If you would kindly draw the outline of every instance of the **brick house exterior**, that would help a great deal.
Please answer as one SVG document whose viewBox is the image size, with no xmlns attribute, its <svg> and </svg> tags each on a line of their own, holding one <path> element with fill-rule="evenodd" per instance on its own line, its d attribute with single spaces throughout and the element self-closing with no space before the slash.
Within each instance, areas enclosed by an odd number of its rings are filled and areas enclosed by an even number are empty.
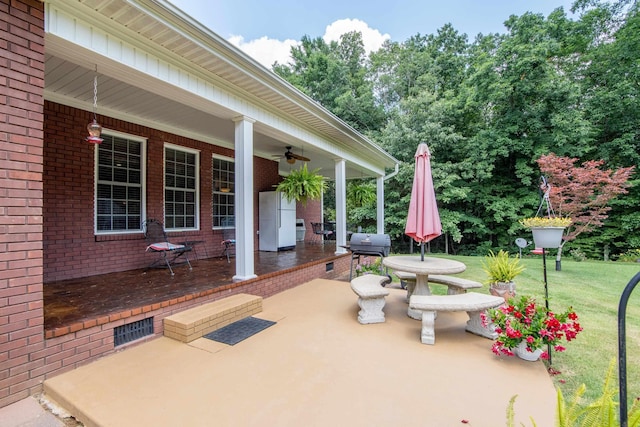
<svg viewBox="0 0 640 427">
<path fill-rule="evenodd" d="M 46 282 L 128 270 L 144 267 L 148 262 L 144 249 L 146 245 L 142 234 L 95 235 L 93 226 L 94 204 L 94 160 L 96 145 L 78 143 L 86 132 L 86 125 L 91 119 L 91 112 L 45 101 L 44 110 L 45 130 L 44 173 L 47 178 L 44 184 L 44 274 Z M 203 240 L 202 245 L 213 250 L 219 248 L 219 253 L 210 253 L 209 256 L 221 256 L 223 248 L 219 243 L 222 239 L 221 232 L 202 230 L 212 230 L 211 206 L 212 202 L 212 154 L 234 158 L 232 150 L 108 117 L 98 116 L 99 121 L 104 128 L 136 136 L 142 136 L 147 139 L 147 218 L 163 218 L 163 157 L 164 143 L 170 143 L 200 151 L 200 231 L 175 233 L 171 240 Z M 272 190 L 272 185 L 279 183 L 277 163 L 256 157 L 254 161 L 254 206 L 258 205 L 258 192 Z M 257 209 L 254 215 L 254 224 L 258 224 Z"/>
<path fill-rule="evenodd" d="M 43 323 L 43 234 L 42 229 L 43 185 L 43 100 L 44 78 L 44 31 L 43 4 L 35 0 L 19 1 L 1 0 L 0 5 L 0 70 L 1 128 L 0 135 L 1 147 L 0 190 L 2 202 L 0 206 L 1 229 L 0 236 L 1 260 L 0 279 L 0 406 L 4 406 L 32 394 L 40 388 L 46 369 Z"/>
<path fill-rule="evenodd" d="M 145 242 L 142 233 L 116 234 L 96 234 L 94 230 L 94 191 L 96 146 L 81 141 L 86 135 L 86 126 L 93 116 L 91 111 L 45 99 L 45 3 L 38 0 L 0 0 L 0 164 L 0 257 L 0 408 L 41 391 L 43 382 L 50 377 L 114 352 L 114 327 L 153 317 L 155 337 L 163 332 L 162 319 L 170 314 L 226 296 L 244 292 L 266 297 L 318 277 L 331 278 L 349 269 L 349 257 L 336 255 L 334 269 L 329 272 L 322 263 L 299 269 L 285 275 L 274 273 L 243 281 L 195 296 L 186 296 L 94 319 L 51 331 L 44 331 L 43 288 L 49 282 L 144 267 L 149 262 L 144 253 Z M 97 119 L 105 129 L 146 139 L 146 218 L 163 218 L 164 194 L 163 156 L 166 143 L 199 151 L 199 226 L 197 231 L 185 231 L 174 234 L 176 238 L 203 240 L 208 248 L 220 247 L 221 233 L 212 227 L 212 159 L 215 154 L 235 159 L 236 153 L 232 149 L 105 114 L 98 114 Z M 257 249 L 258 192 L 272 189 L 279 179 L 278 163 L 253 154 L 253 241 Z M 298 206 L 298 216 L 305 218 L 307 240 L 314 239 L 310 223 L 321 219 L 321 202 L 313 201 L 305 206 Z M 347 129 L 345 139 L 361 143 L 363 138 Z M 389 158 L 382 158 L 380 168 L 388 167 Z"/>
</svg>

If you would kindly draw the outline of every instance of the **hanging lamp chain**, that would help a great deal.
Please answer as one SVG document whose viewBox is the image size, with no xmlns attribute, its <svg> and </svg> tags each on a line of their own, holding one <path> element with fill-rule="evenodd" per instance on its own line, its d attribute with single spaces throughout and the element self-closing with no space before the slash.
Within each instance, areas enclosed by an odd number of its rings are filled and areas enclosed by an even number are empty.
<svg viewBox="0 0 640 427">
<path fill-rule="evenodd" d="M 93 107 L 93 117 L 95 121 L 97 121 L 96 117 L 97 107 L 97 76 L 98 75 L 94 76 L 94 87 L 93 92 L 94 90 L 94 95 L 93 102 L 94 100 Z"/>
</svg>

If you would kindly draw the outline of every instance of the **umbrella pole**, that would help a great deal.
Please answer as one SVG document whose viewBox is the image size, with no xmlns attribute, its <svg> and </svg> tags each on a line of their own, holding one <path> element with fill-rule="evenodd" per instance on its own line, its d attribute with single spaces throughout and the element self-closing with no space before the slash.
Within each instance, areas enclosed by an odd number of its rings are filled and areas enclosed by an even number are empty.
<svg viewBox="0 0 640 427">
<path fill-rule="evenodd" d="M 421 251 L 421 261 L 424 261 L 424 246 L 425 246 L 424 242 L 422 242 L 420 243 Z"/>
</svg>

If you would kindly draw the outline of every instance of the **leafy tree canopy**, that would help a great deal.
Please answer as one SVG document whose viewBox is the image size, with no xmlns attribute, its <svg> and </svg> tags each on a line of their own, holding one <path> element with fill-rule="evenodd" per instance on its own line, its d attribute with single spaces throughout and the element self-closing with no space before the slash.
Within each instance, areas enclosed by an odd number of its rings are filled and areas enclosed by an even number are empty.
<svg viewBox="0 0 640 427">
<path fill-rule="evenodd" d="M 603 254 L 605 244 L 612 256 L 640 246 L 640 221 L 637 207 L 640 196 L 637 173 L 640 162 L 640 29 L 639 3 L 631 0 L 613 1 L 577 0 L 571 9 L 580 16 L 571 20 L 560 7 L 547 16 L 531 13 L 505 18 L 506 33 L 479 35 L 471 42 L 448 23 L 432 35 L 415 34 L 403 42 L 387 41 L 379 51 L 366 55 L 360 33 L 347 33 L 338 42 L 326 43 L 320 38 L 303 37 L 299 46 L 292 48 L 292 63 L 273 67 L 275 71 L 403 162 L 397 175 L 385 183 L 385 230 L 392 236 L 395 251 L 407 249 L 409 242 L 404 234 L 417 144 L 427 142 L 432 154 L 432 169 L 444 235 L 431 242 L 431 250 L 483 255 L 490 249 L 515 249 L 513 242 L 522 232 L 517 220 L 530 214 L 540 204 L 537 185 L 540 175 L 549 173 L 537 160 L 553 153 L 559 158 L 575 159 L 574 163 L 629 171 L 624 192 L 602 204 L 607 216 L 599 218 L 603 225 L 587 234 L 577 235 L 570 243 L 590 254 Z M 374 228 L 376 211 L 369 198 L 372 181 L 349 184 L 348 222 Z"/>
</svg>

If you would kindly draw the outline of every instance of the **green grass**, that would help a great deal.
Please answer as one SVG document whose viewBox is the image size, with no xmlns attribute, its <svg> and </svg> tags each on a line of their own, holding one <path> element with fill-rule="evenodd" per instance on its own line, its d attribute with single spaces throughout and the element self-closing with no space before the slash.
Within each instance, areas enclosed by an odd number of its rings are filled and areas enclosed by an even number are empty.
<svg viewBox="0 0 640 427">
<path fill-rule="evenodd" d="M 601 395 L 604 379 L 611 360 L 618 357 L 618 309 L 622 292 L 630 280 L 640 269 L 640 265 L 633 263 L 586 261 L 576 262 L 567 258 L 562 260 L 562 271 L 555 271 L 555 257 L 547 256 L 547 278 L 550 310 L 562 311 L 569 306 L 573 306 L 584 329 L 574 341 L 565 344 L 567 350 L 561 353 L 552 352 L 552 367 L 561 373 L 551 376 L 555 386 L 561 389 L 564 396 L 570 397 L 583 382 L 588 387 L 583 400 L 591 402 Z M 640 396 L 640 285 L 628 300 L 626 322 L 627 386 L 630 407 L 633 399 Z M 543 263 L 541 255 L 523 259 L 526 270 L 515 279 L 517 295 L 531 295 L 544 302 L 544 284 Z M 484 257 L 449 256 L 429 254 L 458 260 L 466 264 L 467 270 L 459 276 L 483 282 L 488 278 L 480 266 Z M 487 285 L 480 292 L 488 293 Z M 434 287 L 434 291 L 445 287 Z M 491 351 L 488 343 L 486 351 Z"/>
</svg>

